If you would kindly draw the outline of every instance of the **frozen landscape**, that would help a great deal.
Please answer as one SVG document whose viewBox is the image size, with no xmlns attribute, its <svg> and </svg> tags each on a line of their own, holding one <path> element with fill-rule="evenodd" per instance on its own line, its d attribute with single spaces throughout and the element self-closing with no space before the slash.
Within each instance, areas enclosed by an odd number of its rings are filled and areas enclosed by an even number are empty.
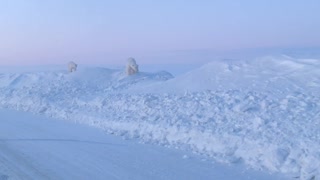
<svg viewBox="0 0 320 180">
<path fill-rule="evenodd" d="M 283 176 L 256 171 L 247 169 L 243 166 L 232 166 L 216 163 L 190 152 L 158 146 L 138 143 L 136 140 L 125 140 L 120 137 L 108 135 L 103 131 L 95 128 L 64 121 L 46 118 L 26 113 L 4 110 L 0 110 L 1 120 L 0 133 L 1 137 L 0 142 L 0 180 L 10 180 L 15 179 L 19 180 L 50 179 L 92 179 L 103 180 L 108 179 L 129 180 L 153 179 L 157 180 L 178 179 L 240 179 L 259 179 L 263 180 L 274 179 L 282 179 Z"/>
<path fill-rule="evenodd" d="M 90 67 L 80 66 L 76 72 L 69 73 L 65 66 L 28 69 L 19 68 L 0 68 L 0 110 L 1 117 L 0 146 L 0 179 L 38 178 L 65 179 L 75 178 L 116 179 L 236 179 L 316 179 L 320 179 L 320 69 L 320 59 L 295 58 L 283 55 L 241 60 L 223 59 L 214 61 L 192 70 L 173 77 L 173 72 L 162 71 L 156 72 L 143 71 L 128 77 L 122 68 Z M 90 172 L 85 169 L 95 169 Z"/>
</svg>

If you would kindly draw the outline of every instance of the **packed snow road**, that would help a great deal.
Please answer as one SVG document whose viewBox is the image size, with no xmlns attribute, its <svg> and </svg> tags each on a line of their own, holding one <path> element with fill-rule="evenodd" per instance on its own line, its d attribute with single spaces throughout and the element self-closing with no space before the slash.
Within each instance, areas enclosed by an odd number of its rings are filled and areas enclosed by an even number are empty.
<svg viewBox="0 0 320 180">
<path fill-rule="evenodd" d="M 118 137 L 108 135 L 98 129 L 93 128 L 60 120 L 49 119 L 26 113 L 4 110 L 0 110 L 1 123 L 0 130 L 0 180 L 13 179 L 140 179 L 240 179 L 279 179 L 283 179 L 279 176 L 264 174 L 260 172 L 248 171 L 240 167 L 230 167 L 214 164 L 203 160 L 199 157 L 188 153 L 156 146 L 141 144 L 131 140 L 124 140 Z"/>
</svg>

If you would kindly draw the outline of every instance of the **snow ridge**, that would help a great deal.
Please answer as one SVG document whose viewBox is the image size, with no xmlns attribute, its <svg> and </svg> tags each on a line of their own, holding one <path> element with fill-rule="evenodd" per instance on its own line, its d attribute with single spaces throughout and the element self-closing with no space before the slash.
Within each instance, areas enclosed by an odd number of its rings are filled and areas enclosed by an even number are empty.
<svg viewBox="0 0 320 180">
<path fill-rule="evenodd" d="M 32 112 L 85 124 L 104 129 L 108 132 L 130 138 L 139 138 L 142 142 L 160 144 L 166 146 L 186 149 L 226 163 L 244 163 L 252 168 L 285 173 L 293 177 L 304 179 L 319 178 L 320 156 L 319 147 L 320 131 L 318 127 L 320 123 L 320 97 L 312 87 L 320 85 L 318 73 L 319 61 L 313 60 L 291 60 L 287 58 L 275 61 L 269 58 L 253 62 L 241 62 L 229 61 L 213 62 L 185 75 L 174 78 L 167 72 L 153 73 L 143 73 L 127 78 L 121 71 L 101 68 L 86 69 L 73 74 L 63 72 L 8 74 L 0 74 L 0 107 Z M 253 74 L 255 80 L 261 80 L 261 85 L 242 87 L 241 83 L 248 83 L 248 78 L 252 79 Z M 284 81 L 272 83 L 268 80 L 285 76 Z M 218 86 L 212 78 L 218 79 L 222 86 Z M 264 83 L 269 83 L 267 89 L 261 88 Z M 299 80 L 310 76 L 309 82 Z M 158 91 L 152 89 L 162 86 Z M 292 80 L 296 85 L 293 89 Z M 195 88 L 195 83 L 200 86 Z M 236 76 L 240 77 L 234 80 Z M 238 85 L 236 89 L 236 80 Z"/>
</svg>

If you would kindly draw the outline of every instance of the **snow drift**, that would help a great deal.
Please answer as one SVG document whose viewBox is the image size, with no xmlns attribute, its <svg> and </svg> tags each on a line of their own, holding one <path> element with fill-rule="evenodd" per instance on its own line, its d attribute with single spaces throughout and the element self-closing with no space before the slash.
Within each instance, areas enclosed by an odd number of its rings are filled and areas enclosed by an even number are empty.
<svg viewBox="0 0 320 180">
<path fill-rule="evenodd" d="M 250 61 L 230 60 L 214 61 L 200 68 L 175 78 L 167 72 L 151 73 L 140 73 L 127 78 L 122 71 L 102 68 L 86 68 L 70 74 L 63 71 L 24 73 L 0 73 L 0 107 L 45 114 L 44 115 L 73 121 L 105 129 L 108 132 L 130 138 L 139 138 L 142 142 L 160 144 L 166 146 L 180 148 L 198 153 L 220 162 L 231 163 L 244 163 L 252 168 L 284 173 L 302 179 L 320 178 L 320 146 L 319 142 L 320 134 L 319 126 L 320 122 L 320 98 L 319 94 L 320 78 L 320 61 L 312 59 L 293 59 L 287 56 L 262 58 Z"/>
<path fill-rule="evenodd" d="M 315 59 L 294 59 L 287 56 L 280 56 L 276 57 L 271 56 L 249 60 L 234 60 L 228 59 L 226 60 L 214 61 L 190 72 L 180 76 L 165 83 L 166 88 L 158 88 L 164 85 L 160 84 L 159 86 L 151 85 L 146 91 L 151 93 L 158 92 L 191 92 L 208 90 L 223 91 L 233 89 L 244 91 L 267 92 L 272 95 L 284 96 L 289 93 L 296 92 L 301 92 L 315 94 L 320 94 L 319 87 L 320 89 L 320 73 L 319 69 L 320 65 L 320 61 Z"/>
</svg>

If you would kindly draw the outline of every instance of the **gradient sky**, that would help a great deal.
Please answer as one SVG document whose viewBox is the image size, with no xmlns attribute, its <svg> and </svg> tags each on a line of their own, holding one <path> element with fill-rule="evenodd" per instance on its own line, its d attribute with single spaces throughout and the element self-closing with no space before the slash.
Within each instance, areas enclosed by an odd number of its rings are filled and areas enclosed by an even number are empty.
<svg viewBox="0 0 320 180">
<path fill-rule="evenodd" d="M 169 54 L 167 59 L 162 62 L 175 62 L 174 56 L 169 55 L 175 52 L 201 51 L 226 51 L 245 48 L 284 47 L 309 47 L 320 46 L 320 0 L 314 0 L 209 0 L 83 0 L 0 0 L 0 65 L 21 64 L 54 64 L 65 63 L 71 60 L 82 63 L 112 64 L 123 63 L 130 55 L 145 63 L 161 63 L 157 55 Z M 189 61 L 202 61 L 195 57 Z"/>
</svg>

